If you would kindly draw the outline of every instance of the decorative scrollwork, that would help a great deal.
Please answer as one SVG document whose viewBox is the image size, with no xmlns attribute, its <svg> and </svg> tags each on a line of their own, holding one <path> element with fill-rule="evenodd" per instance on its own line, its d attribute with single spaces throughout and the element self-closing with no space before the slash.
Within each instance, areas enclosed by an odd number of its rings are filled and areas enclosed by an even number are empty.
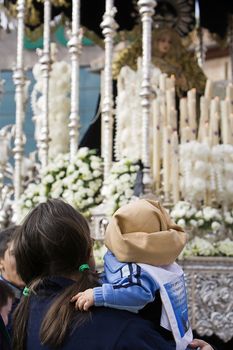
<svg viewBox="0 0 233 350">
<path fill-rule="evenodd" d="M 200 336 L 210 336 L 214 334 L 216 335 L 225 342 L 229 341 L 232 337 L 233 321 L 233 296 L 232 292 L 233 288 L 233 269 L 231 263 L 232 259 L 205 258 L 191 260 L 183 265 L 186 275 L 187 286 L 189 303 L 190 317 L 193 329 L 195 329 Z M 206 260 L 206 264 L 202 263 Z"/>
</svg>

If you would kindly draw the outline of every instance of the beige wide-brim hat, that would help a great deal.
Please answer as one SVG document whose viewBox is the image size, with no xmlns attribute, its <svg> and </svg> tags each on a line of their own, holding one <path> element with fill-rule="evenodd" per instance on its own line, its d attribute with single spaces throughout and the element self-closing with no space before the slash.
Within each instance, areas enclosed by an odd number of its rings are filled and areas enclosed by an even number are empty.
<svg viewBox="0 0 233 350">
<path fill-rule="evenodd" d="M 114 213 L 106 229 L 105 244 L 109 250 L 113 253 L 120 262 L 131 262 L 144 263 L 158 266 L 173 263 L 181 252 L 185 245 L 187 237 L 182 228 L 173 223 L 166 210 L 161 206 L 159 202 L 144 199 L 140 199 L 123 206 Z"/>
</svg>

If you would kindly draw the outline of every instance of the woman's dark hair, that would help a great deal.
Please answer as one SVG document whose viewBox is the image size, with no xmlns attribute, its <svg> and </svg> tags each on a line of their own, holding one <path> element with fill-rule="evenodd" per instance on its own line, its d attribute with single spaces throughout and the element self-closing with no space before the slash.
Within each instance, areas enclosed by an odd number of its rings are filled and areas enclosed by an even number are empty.
<svg viewBox="0 0 233 350">
<path fill-rule="evenodd" d="M 5 282 L 1 281 L 0 282 L 0 310 L 7 304 L 8 298 L 14 300 L 15 296 L 13 291 L 11 287 L 6 284 Z"/>
<path fill-rule="evenodd" d="M 76 326 L 83 322 L 89 317 L 89 313 L 83 313 L 76 311 L 70 300 L 73 295 L 88 288 L 92 288 L 98 284 L 97 274 L 89 269 L 84 272 L 78 272 L 78 267 L 83 264 L 88 263 L 92 248 L 92 241 L 88 225 L 84 217 L 71 206 L 58 199 L 53 199 L 39 205 L 29 213 L 21 227 L 17 231 L 14 243 L 14 249 L 18 273 L 26 284 L 32 291 L 36 292 L 38 287 L 45 278 L 51 276 L 71 276 L 75 274 L 78 278 L 78 282 L 64 289 L 62 293 L 57 296 L 52 303 L 43 320 L 40 331 L 40 338 L 42 343 L 53 347 L 57 347 L 62 344 L 69 329 L 75 322 Z M 28 297 L 23 297 L 14 315 L 14 327 L 13 350 L 21 350 L 25 349 L 27 324 L 29 308 L 30 296 Z"/>
</svg>

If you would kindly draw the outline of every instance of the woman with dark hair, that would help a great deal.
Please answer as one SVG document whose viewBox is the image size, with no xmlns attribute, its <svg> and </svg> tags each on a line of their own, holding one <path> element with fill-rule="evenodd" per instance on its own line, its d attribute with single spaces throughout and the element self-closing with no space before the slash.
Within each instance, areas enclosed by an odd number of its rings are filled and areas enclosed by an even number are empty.
<svg viewBox="0 0 233 350">
<path fill-rule="evenodd" d="M 39 204 L 27 217 L 17 233 L 14 244 L 14 249 L 18 272 L 27 285 L 24 291 L 24 296 L 15 312 L 13 346 L 13 350 L 37 350 L 42 349 L 79 350 L 128 350 L 171 350 L 175 349 L 175 344 L 162 338 L 153 328 L 152 324 L 148 321 L 144 320 L 137 315 L 124 311 L 107 308 L 93 308 L 87 312 L 78 312 L 70 301 L 73 295 L 98 285 L 98 276 L 95 271 L 92 255 L 92 241 L 87 223 L 84 217 L 69 205 L 59 200 L 50 200 L 46 203 Z"/>
</svg>

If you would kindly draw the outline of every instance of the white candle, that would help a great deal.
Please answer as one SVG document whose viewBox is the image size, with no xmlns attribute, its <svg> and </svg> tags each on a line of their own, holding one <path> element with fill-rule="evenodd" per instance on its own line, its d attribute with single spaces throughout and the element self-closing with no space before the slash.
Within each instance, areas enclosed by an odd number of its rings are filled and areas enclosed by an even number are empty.
<svg viewBox="0 0 233 350">
<path fill-rule="evenodd" d="M 205 98 L 210 99 L 212 98 L 213 92 L 213 82 L 209 79 L 207 79 L 206 86 L 205 85 L 205 90 L 204 94 Z"/>
<path fill-rule="evenodd" d="M 233 114 L 231 114 L 230 117 L 230 140 L 229 141 L 232 146 L 233 144 Z"/>
<path fill-rule="evenodd" d="M 198 130 L 198 140 L 199 142 L 203 142 L 206 135 L 205 134 L 204 130 L 205 124 L 209 122 L 209 100 L 203 96 L 202 96 L 200 100 L 200 118 Z"/>
<path fill-rule="evenodd" d="M 162 73 L 161 75 L 160 73 L 159 80 L 159 87 L 161 91 L 165 92 L 166 90 L 166 81 L 167 75 L 166 73 Z"/>
<path fill-rule="evenodd" d="M 187 98 L 181 98 L 180 101 L 180 135 L 181 133 L 182 128 L 186 127 L 187 125 L 188 127 L 188 113 L 187 102 Z"/>
<path fill-rule="evenodd" d="M 220 102 L 221 110 L 220 118 L 221 128 L 221 136 L 222 142 L 223 144 L 227 144 L 230 143 L 230 134 L 229 115 L 229 111 L 230 107 L 229 105 L 229 101 L 225 100 L 224 100 Z"/>
<path fill-rule="evenodd" d="M 210 141 L 212 146 L 220 144 L 219 143 L 219 115 L 220 114 L 216 113 L 215 114 L 211 119 L 211 139 Z"/>
<path fill-rule="evenodd" d="M 175 75 L 171 75 L 170 80 L 171 87 L 175 88 Z"/>
<path fill-rule="evenodd" d="M 178 144 L 178 137 L 177 132 L 173 132 L 172 137 L 171 145 L 172 151 L 172 169 L 171 175 L 172 187 L 173 201 L 175 205 L 179 200 L 180 198 L 179 181 L 179 163 Z"/>
<path fill-rule="evenodd" d="M 186 143 L 191 141 L 192 139 L 192 132 L 190 127 L 188 126 L 186 127 L 184 127 L 181 132 L 182 132 L 181 137 L 182 143 Z"/>
<path fill-rule="evenodd" d="M 159 103 L 158 99 L 155 99 L 152 104 L 153 120 L 153 158 L 152 162 L 153 166 L 153 177 L 155 184 L 156 189 L 157 191 L 160 187 L 160 183 L 161 179 L 160 180 L 161 164 L 161 137 L 160 120 L 160 116 Z"/>
<path fill-rule="evenodd" d="M 173 107 L 168 114 L 168 125 L 170 125 L 172 129 L 172 131 L 177 131 L 177 112 Z"/>
<path fill-rule="evenodd" d="M 166 107 L 168 122 L 168 126 L 169 124 L 169 115 L 171 110 L 175 110 L 175 90 L 173 87 L 172 89 L 166 90 L 166 103 L 167 109 Z"/>
<path fill-rule="evenodd" d="M 231 83 L 227 85 L 226 92 L 226 99 L 228 99 L 230 103 L 230 113 L 233 113 L 233 84 Z"/>
<path fill-rule="evenodd" d="M 197 124 L 196 117 L 196 89 L 192 89 L 187 93 L 188 101 L 188 115 L 189 125 L 191 129 L 192 133 L 191 136 L 193 141 L 194 140 L 196 139 Z"/>
<path fill-rule="evenodd" d="M 164 189 L 165 201 L 168 201 L 169 199 L 170 185 L 170 172 L 171 148 L 171 133 L 172 135 L 171 127 L 167 126 L 168 127 L 164 127 L 163 132 L 163 181 Z"/>
</svg>

